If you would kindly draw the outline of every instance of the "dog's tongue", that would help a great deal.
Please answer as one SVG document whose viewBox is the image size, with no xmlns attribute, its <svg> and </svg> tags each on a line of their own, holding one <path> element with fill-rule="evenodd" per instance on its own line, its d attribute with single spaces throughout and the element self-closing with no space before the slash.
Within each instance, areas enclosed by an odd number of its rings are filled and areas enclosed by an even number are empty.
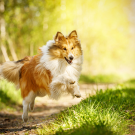
<svg viewBox="0 0 135 135">
<path fill-rule="evenodd" d="M 69 60 L 70 65 L 72 63 L 72 59 L 71 61 Z"/>
</svg>

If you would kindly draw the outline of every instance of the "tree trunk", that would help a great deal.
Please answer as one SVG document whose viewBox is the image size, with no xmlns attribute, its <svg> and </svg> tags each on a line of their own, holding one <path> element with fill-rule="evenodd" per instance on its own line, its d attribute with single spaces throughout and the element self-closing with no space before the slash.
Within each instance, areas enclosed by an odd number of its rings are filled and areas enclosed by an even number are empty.
<svg viewBox="0 0 135 135">
<path fill-rule="evenodd" d="M 0 34 L 0 40 L 1 42 L 0 43 L 2 52 L 5 59 L 5 61 L 10 61 L 7 53 L 6 48 L 6 47 L 4 46 L 5 42 L 6 37 L 5 39 L 6 35 L 5 21 L 3 15 L 5 9 L 4 8 L 4 0 L 0 0 L 0 32 L 1 36 Z"/>
<path fill-rule="evenodd" d="M 11 54 L 14 61 L 17 61 L 18 59 L 14 49 L 12 40 L 11 40 L 7 34 L 6 33 L 7 37 L 6 35 L 8 43 Z"/>
</svg>

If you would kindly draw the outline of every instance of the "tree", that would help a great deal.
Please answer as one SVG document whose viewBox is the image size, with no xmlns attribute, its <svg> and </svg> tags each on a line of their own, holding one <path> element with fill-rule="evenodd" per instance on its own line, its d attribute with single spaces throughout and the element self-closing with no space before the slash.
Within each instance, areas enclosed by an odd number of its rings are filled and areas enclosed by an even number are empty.
<svg viewBox="0 0 135 135">
<path fill-rule="evenodd" d="M 4 57 L 6 61 L 9 61 L 9 59 L 6 49 L 6 47 L 4 46 L 6 38 L 6 31 L 5 22 L 4 15 L 3 15 L 5 10 L 4 5 L 4 0 L 1 0 L 0 3 L 0 15 L 1 13 L 0 20 L 0 32 L 1 36 L 0 34 L 0 40 L 1 42 L 0 43 L 2 52 Z"/>
</svg>

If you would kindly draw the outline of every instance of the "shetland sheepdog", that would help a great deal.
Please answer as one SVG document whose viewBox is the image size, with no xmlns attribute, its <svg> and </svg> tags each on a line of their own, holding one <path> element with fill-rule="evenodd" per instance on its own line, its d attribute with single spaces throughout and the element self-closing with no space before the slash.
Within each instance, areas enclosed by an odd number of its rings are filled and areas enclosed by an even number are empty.
<svg viewBox="0 0 135 135">
<path fill-rule="evenodd" d="M 47 44 L 40 48 L 39 49 L 39 54 L 32 57 L 26 57 L 20 60 L 16 61 L 12 61 L 6 62 L 1 66 L 0 71 L 1 75 L 6 79 L 9 81 L 14 83 L 17 87 L 21 89 L 21 93 L 23 100 L 23 113 L 22 118 L 24 122 L 27 122 L 28 118 L 28 111 L 30 108 L 31 112 L 34 108 L 34 102 L 36 97 L 38 96 L 42 97 L 46 95 L 48 95 L 52 98 L 54 99 L 58 99 L 62 94 L 63 93 L 70 93 L 73 97 L 77 97 L 77 98 L 81 97 L 80 90 L 79 92 L 78 79 L 79 79 L 82 67 L 83 59 L 83 54 L 82 52 L 80 40 L 79 41 L 77 33 L 74 29 L 68 36 L 64 36 L 61 32 L 57 32 L 57 33 L 54 39 L 47 42 Z"/>
</svg>

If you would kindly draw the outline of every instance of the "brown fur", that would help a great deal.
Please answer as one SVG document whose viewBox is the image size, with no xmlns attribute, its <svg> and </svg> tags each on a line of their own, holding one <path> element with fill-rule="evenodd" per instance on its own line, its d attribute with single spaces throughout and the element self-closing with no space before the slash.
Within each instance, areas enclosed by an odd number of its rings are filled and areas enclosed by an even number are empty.
<svg viewBox="0 0 135 135">
<path fill-rule="evenodd" d="M 16 84 L 17 86 L 20 81 L 21 94 L 24 99 L 29 93 L 32 89 L 35 93 L 39 90 L 45 91 L 48 94 L 50 94 L 48 86 L 52 79 L 50 71 L 45 69 L 44 66 L 43 66 L 39 64 L 39 60 L 42 55 L 43 54 L 40 54 L 33 57 L 28 57 L 28 56 L 23 59 L 16 61 L 17 62 L 12 61 L 6 62 L 2 65 L 1 69 L 2 73 L 1 73 L 3 77 L 7 79 L 7 80 Z"/>
<path fill-rule="evenodd" d="M 30 61 L 32 58 L 31 56 L 26 56 L 26 57 L 20 60 L 16 61 L 16 63 L 20 63 L 19 62 L 23 64 Z"/>
<path fill-rule="evenodd" d="M 41 55 L 37 55 L 32 58 L 29 62 L 25 63 L 21 70 L 21 73 L 20 84 L 22 97 L 24 98 L 28 95 L 31 90 L 32 90 L 36 93 L 41 89 L 46 91 L 49 95 L 50 94 L 49 89 L 49 87 L 48 86 L 51 81 L 52 78 L 51 75 L 50 71 L 46 70 L 43 66 L 39 64 L 39 60 L 42 55 L 40 54 Z"/>
<path fill-rule="evenodd" d="M 78 56 L 82 55 L 81 45 L 79 41 L 78 40 L 76 31 L 73 31 L 68 37 L 64 37 L 62 33 L 58 32 L 56 35 L 55 40 L 56 41 L 53 45 L 53 46 L 50 47 L 49 51 L 51 56 L 54 56 L 54 58 L 64 58 L 64 57 L 68 58 L 68 55 L 70 51 L 74 56 L 78 57 Z M 67 50 L 64 50 L 65 49 Z"/>
</svg>

